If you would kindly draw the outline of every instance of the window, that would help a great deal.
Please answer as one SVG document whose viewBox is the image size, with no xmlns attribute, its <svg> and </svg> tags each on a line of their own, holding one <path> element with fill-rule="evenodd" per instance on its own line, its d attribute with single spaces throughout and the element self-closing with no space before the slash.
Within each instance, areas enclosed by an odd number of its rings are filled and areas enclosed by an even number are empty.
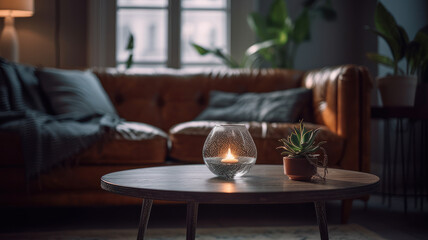
<svg viewBox="0 0 428 240">
<path fill-rule="evenodd" d="M 200 56 L 190 44 L 193 42 L 211 48 L 220 48 L 226 52 L 230 52 L 230 35 L 229 31 L 230 13 L 228 0 L 117 0 L 116 64 L 120 68 L 124 68 L 129 52 L 125 49 L 131 32 L 134 37 L 134 46 L 133 53 L 134 67 L 141 68 L 165 67 L 184 68 L 216 65 L 221 67 L 221 62 L 213 56 Z"/>
</svg>

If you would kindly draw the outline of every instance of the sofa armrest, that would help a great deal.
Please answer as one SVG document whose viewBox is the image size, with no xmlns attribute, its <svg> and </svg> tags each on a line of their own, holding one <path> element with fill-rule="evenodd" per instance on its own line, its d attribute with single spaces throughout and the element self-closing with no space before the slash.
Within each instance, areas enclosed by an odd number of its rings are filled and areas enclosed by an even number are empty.
<svg viewBox="0 0 428 240">
<path fill-rule="evenodd" d="M 344 138 L 346 142 L 343 158 L 339 164 L 343 169 L 363 171 L 367 172 L 370 171 L 370 98 L 371 79 L 366 68 L 353 65 L 346 65 L 336 67 L 310 71 L 305 74 L 302 81 L 304 87 L 313 89 L 314 96 L 313 101 L 315 123 L 325 125 L 333 132 Z"/>
</svg>

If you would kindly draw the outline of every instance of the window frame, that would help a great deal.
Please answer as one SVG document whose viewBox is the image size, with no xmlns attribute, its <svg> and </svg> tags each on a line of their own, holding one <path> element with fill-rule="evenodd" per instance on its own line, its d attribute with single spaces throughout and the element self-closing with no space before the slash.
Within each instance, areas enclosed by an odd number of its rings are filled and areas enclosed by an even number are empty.
<svg viewBox="0 0 428 240">
<path fill-rule="evenodd" d="M 116 5 L 116 19 L 119 9 L 139 9 L 152 10 L 167 9 L 167 51 L 166 62 L 160 61 L 134 61 L 133 64 L 135 65 L 156 66 L 163 65 L 167 68 L 174 68 L 178 69 L 184 67 L 220 66 L 224 66 L 223 64 L 218 62 L 188 63 L 183 64 L 181 61 L 181 43 L 182 15 L 183 11 L 221 11 L 226 13 L 226 50 L 229 54 L 231 45 L 231 21 L 230 0 L 226 0 L 226 6 L 221 8 L 220 7 L 214 8 L 205 8 L 201 7 L 195 8 L 182 8 L 181 6 L 182 0 L 168 0 L 168 7 L 155 7 L 135 6 L 136 7 L 127 6 L 123 7 Z M 118 52 L 115 51 L 116 66 L 124 65 L 126 61 L 118 61 L 116 54 Z M 116 29 L 117 27 L 117 19 L 116 21 Z"/>
<path fill-rule="evenodd" d="M 87 45 L 87 67 L 92 68 L 117 68 L 116 55 L 116 20 L 117 12 L 116 8 L 117 4 L 116 0 L 92 0 L 87 2 L 88 6 L 88 17 L 87 34 L 88 38 Z M 249 13 L 259 10 L 259 4 L 258 0 L 229 0 L 229 22 L 228 26 L 229 30 L 229 53 L 233 59 L 238 60 L 242 57 L 246 49 L 254 43 L 256 39 L 254 34 L 249 27 L 246 19 Z M 171 59 L 170 61 L 175 62 Z"/>
</svg>

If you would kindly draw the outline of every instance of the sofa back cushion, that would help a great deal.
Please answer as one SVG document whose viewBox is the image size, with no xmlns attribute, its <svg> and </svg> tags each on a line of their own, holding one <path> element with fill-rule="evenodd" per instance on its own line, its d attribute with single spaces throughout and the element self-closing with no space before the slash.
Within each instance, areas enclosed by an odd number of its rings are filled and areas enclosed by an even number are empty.
<svg viewBox="0 0 428 240">
<path fill-rule="evenodd" d="M 209 106 L 194 120 L 217 120 L 233 122 L 247 121 L 270 122 L 295 122 L 302 118 L 303 118 L 304 112 L 310 108 L 311 104 L 312 90 L 304 88 L 294 88 L 292 89 L 263 93 L 245 93 L 241 94 L 218 91 L 213 91 L 210 93 Z"/>
<path fill-rule="evenodd" d="M 87 115 L 98 114 L 105 114 L 116 115 L 116 112 L 111 102 L 100 83 L 98 79 L 92 72 L 75 70 L 65 70 L 46 68 L 38 69 L 37 73 L 41 86 L 49 101 L 54 114 Z"/>
<path fill-rule="evenodd" d="M 180 70 L 158 71 L 154 70 L 137 73 L 121 73 L 115 70 L 95 71 L 118 112 L 119 116 L 127 120 L 147 123 L 168 131 L 173 125 L 195 119 L 208 105 L 210 92 L 214 90 L 237 93 L 256 92 L 269 92 L 301 87 L 303 72 L 291 70 L 269 69 L 254 70 L 244 69 L 229 69 L 227 70 L 217 70 L 208 72 L 196 73 Z"/>
</svg>

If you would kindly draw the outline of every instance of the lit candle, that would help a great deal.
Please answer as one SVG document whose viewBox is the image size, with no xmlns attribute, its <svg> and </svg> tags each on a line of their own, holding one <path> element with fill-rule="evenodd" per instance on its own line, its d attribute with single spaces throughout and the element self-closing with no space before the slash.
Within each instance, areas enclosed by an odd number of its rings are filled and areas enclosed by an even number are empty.
<svg viewBox="0 0 428 240">
<path fill-rule="evenodd" d="M 230 149 L 229 147 L 228 152 L 225 158 L 220 161 L 223 163 L 237 163 L 238 161 L 232 154 Z"/>
</svg>

